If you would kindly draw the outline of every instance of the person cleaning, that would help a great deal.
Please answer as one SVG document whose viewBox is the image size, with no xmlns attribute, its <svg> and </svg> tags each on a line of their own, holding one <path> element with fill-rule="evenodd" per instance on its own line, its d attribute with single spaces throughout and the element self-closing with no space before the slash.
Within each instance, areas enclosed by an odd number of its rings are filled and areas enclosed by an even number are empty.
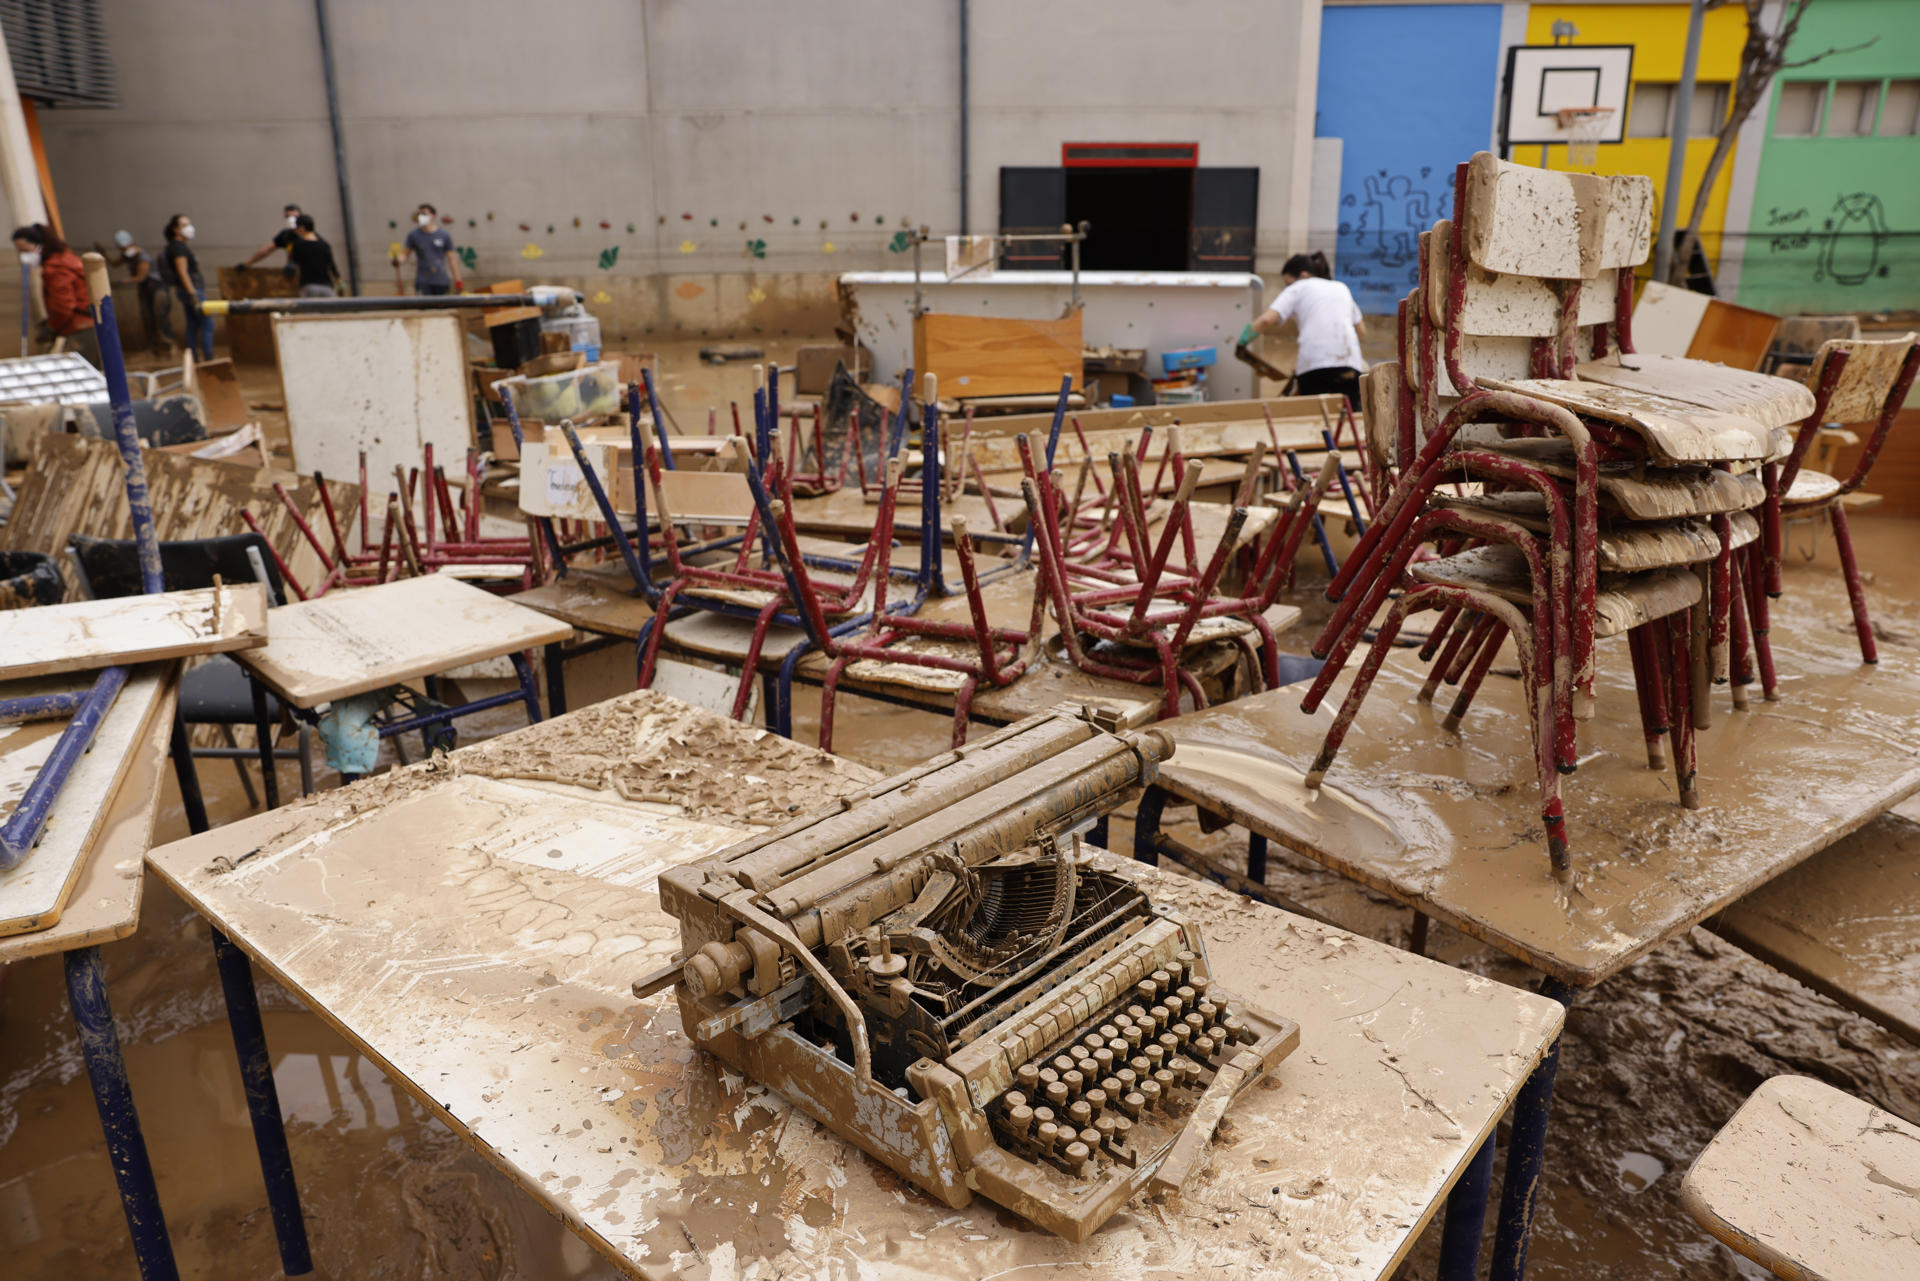
<svg viewBox="0 0 1920 1281">
<path fill-rule="evenodd" d="M 1364 318 L 1346 285 L 1331 278 L 1331 268 L 1322 252 L 1290 256 L 1282 268 L 1283 287 L 1269 308 L 1243 329 L 1238 344 L 1249 345 L 1258 334 L 1273 332 L 1291 320 L 1299 333 L 1294 388 L 1296 395 L 1341 394 L 1355 407 L 1360 401 L 1359 377 L 1367 367 L 1360 350 L 1365 331 Z"/>
<path fill-rule="evenodd" d="M 37 223 L 14 230 L 13 242 L 24 266 L 40 270 L 48 330 L 57 338 L 65 339 L 65 348 L 79 352 L 98 369 L 101 361 L 91 310 L 91 301 L 81 258 L 57 234 L 43 224 Z"/>
</svg>

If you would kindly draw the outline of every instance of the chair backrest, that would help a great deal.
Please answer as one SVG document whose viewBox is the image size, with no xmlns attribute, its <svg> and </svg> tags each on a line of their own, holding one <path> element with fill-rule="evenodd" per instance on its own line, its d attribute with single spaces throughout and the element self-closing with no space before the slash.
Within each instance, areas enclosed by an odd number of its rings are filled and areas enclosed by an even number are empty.
<svg viewBox="0 0 1920 1281">
<path fill-rule="evenodd" d="M 253 548 L 265 572 L 271 605 L 282 602 L 284 588 L 269 545 L 261 534 L 247 533 L 192 540 L 163 541 L 160 546 L 164 587 L 170 591 L 210 587 L 216 574 L 227 584 L 259 581 L 252 558 L 246 553 Z M 76 534 L 69 537 L 69 545 L 90 596 L 99 599 L 140 594 L 142 590 L 136 542 L 129 539 L 102 539 Z"/>
<path fill-rule="evenodd" d="M 1818 386 L 1829 359 L 1837 352 L 1849 353 L 1833 390 L 1823 418 L 1830 423 L 1860 423 L 1879 418 L 1911 349 L 1920 341 L 1920 335 L 1911 332 L 1893 339 L 1831 339 L 1820 346 L 1807 379 L 1809 386 Z"/>
<path fill-rule="evenodd" d="M 1781 318 L 1768 352 L 1768 357 L 1811 359 L 1826 342 L 1837 339 L 1856 339 L 1861 336 L 1858 318 L 1851 315 L 1796 315 Z"/>
</svg>

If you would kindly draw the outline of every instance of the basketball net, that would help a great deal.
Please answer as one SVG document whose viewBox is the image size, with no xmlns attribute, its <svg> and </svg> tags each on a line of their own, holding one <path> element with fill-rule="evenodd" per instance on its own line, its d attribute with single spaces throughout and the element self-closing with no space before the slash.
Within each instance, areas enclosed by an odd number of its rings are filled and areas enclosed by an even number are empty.
<svg viewBox="0 0 1920 1281">
<path fill-rule="evenodd" d="M 1605 107 L 1562 108 L 1556 113 L 1562 128 L 1567 131 L 1567 161 L 1572 166 L 1591 167 L 1597 163 L 1597 148 L 1605 134 L 1613 109 Z"/>
</svg>

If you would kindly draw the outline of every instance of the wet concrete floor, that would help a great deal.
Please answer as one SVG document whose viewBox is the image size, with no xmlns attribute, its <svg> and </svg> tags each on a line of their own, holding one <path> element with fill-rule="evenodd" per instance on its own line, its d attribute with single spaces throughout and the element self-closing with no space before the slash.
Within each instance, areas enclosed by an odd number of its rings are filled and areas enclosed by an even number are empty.
<svg viewBox="0 0 1920 1281">
<path fill-rule="evenodd" d="M 1920 1052 L 1697 929 L 1576 1003 L 1568 1025 L 1529 1275 L 1544 1281 L 1578 1278 L 1736 1278 L 1762 1275 L 1706 1236 L 1678 1206 L 1678 1182 L 1694 1156 L 1760 1081 L 1781 1071 L 1813 1075 L 1911 1120 L 1920 1119 Z M 608 1265 L 400 1090 L 325 1023 L 268 980 L 261 983 L 268 1037 L 320 1276 L 339 1279 L 531 1278 L 579 1281 L 616 1275 Z M 140 934 L 103 950 L 122 1040 L 183 1276 L 264 1278 L 281 1275 L 205 923 L 150 877 Z M 133 1259 L 65 999 L 57 957 L 0 970 L 0 1276 L 30 1281 L 134 1276 Z M 1273 886 L 1369 936 L 1404 945 L 1410 924 L 1407 912 L 1275 849 Z M 846 753 L 890 769 L 945 749 L 947 720 L 845 699 L 838 738 Z M 1856 518 L 1862 562 L 1874 569 L 1870 597 L 1920 600 L 1920 578 L 1909 557 L 1920 523 Z M 1445 961 L 1519 985 L 1536 976 L 1472 940 L 1436 925 L 1430 951 Z M 201 763 L 217 821 L 233 821 L 248 809 L 228 763 Z M 1830 540 L 1796 530 L 1791 545 L 1816 550 L 1813 562 L 1790 552 L 1788 592 L 1803 574 L 1835 572 Z M 1920 636 L 1884 628 L 1882 662 L 1915 662 Z M 463 741 L 517 727 L 518 718 L 505 710 L 463 723 Z M 1432 1278 L 1438 1228 L 1421 1242 L 1401 1276 Z M 170 782 L 156 840 L 183 837 L 185 822 Z M 711 370 L 696 395 L 729 394 L 742 366 Z M 1245 833 L 1181 834 L 1226 856 Z M 795 736 L 812 741 L 811 700 L 801 697 Z M 1853 645 L 1845 618 L 1834 619 L 1833 644 Z M 298 788 L 291 762 L 281 768 L 284 795 Z M 1112 841 L 1124 850 L 1131 833 L 1118 821 Z M 1304 648 L 1312 618 L 1293 637 Z"/>
</svg>

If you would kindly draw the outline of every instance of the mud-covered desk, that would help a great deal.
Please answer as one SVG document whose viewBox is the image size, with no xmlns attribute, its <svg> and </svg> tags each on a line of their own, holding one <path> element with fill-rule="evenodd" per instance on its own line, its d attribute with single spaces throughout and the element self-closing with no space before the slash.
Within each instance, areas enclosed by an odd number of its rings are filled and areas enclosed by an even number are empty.
<svg viewBox="0 0 1920 1281">
<path fill-rule="evenodd" d="M 629 984 L 673 954 L 679 932 L 652 888 L 660 869 L 735 841 L 745 825 L 784 821 L 790 805 L 815 804 L 866 785 L 875 776 L 858 766 L 643 691 L 155 851 L 149 862 L 167 882 L 418 1099 L 622 1269 L 634 1275 L 953 1277 L 1031 1268 L 1025 1275 L 1379 1277 L 1392 1273 L 1561 1026 L 1555 1003 L 1259 905 L 1186 877 L 1139 869 L 1165 898 L 1204 922 L 1216 971 L 1247 997 L 1302 1024 L 1302 1044 L 1267 1088 L 1236 1106 L 1228 1132 L 1184 1198 L 1133 1203 L 1084 1246 L 1071 1246 L 981 1202 L 953 1211 L 923 1196 L 758 1086 L 721 1070 L 683 1038 L 670 996 L 635 1003 Z"/>
</svg>

